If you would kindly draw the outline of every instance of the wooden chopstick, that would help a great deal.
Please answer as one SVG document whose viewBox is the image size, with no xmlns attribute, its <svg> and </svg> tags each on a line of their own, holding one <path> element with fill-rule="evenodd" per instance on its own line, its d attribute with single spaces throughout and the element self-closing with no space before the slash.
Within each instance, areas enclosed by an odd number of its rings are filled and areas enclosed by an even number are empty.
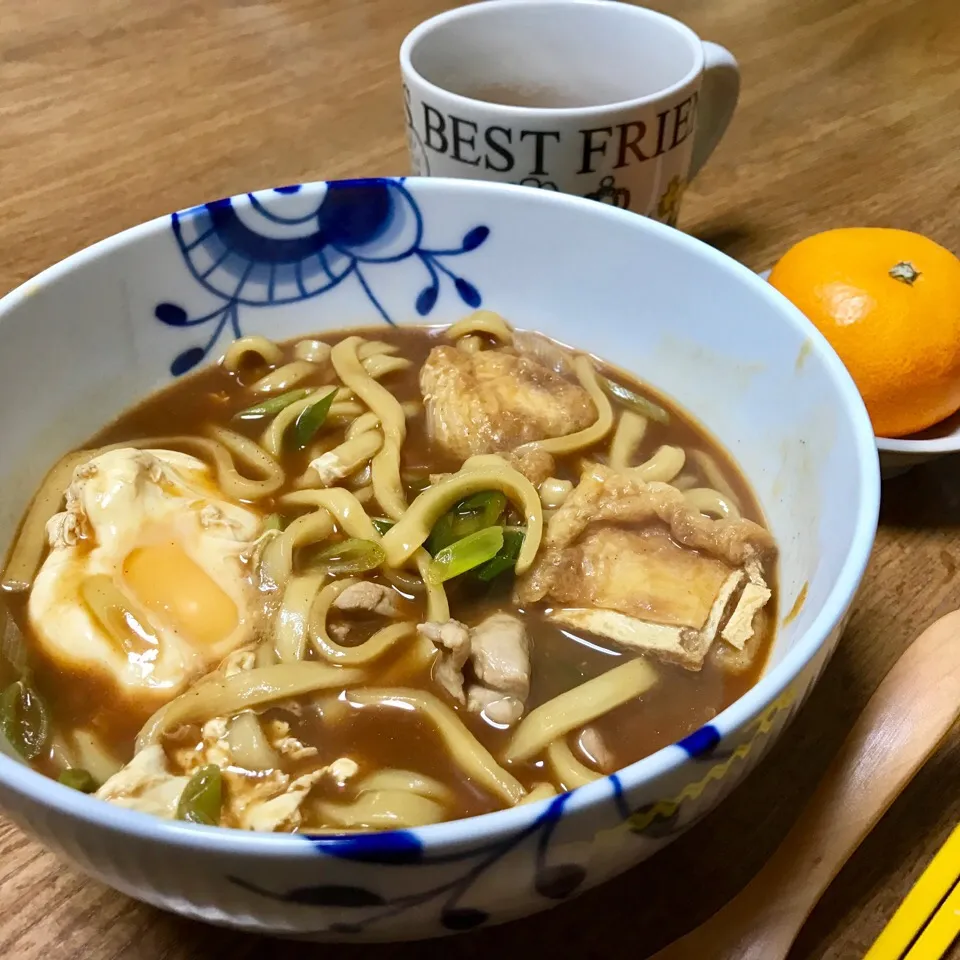
<svg viewBox="0 0 960 960">
<path fill-rule="evenodd" d="M 960 933 L 960 825 L 958 825 L 926 868 L 871 948 L 863 960 L 935 960 L 943 956 Z"/>
</svg>

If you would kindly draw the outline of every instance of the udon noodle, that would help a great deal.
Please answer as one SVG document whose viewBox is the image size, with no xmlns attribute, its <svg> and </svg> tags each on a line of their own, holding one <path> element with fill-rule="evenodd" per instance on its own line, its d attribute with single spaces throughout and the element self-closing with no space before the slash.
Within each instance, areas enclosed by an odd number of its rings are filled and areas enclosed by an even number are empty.
<svg viewBox="0 0 960 960">
<path fill-rule="evenodd" d="M 742 693 L 757 678 L 773 634 L 776 550 L 749 489 L 718 444 L 673 406 L 619 371 L 535 333 L 516 331 L 500 316 L 481 310 L 449 327 L 325 333 L 282 344 L 254 335 L 232 342 L 220 363 L 150 398 L 53 466 L 26 511 L 3 572 L 0 720 L 9 745 L 37 770 L 116 804 L 166 817 L 253 830 L 330 832 L 412 827 L 532 802 L 585 785 L 689 733 Z"/>
</svg>

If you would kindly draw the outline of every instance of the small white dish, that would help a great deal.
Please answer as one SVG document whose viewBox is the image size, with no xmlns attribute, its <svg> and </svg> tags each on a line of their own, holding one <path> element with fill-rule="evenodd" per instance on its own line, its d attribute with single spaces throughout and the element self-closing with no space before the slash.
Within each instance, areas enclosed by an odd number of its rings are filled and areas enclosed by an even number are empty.
<svg viewBox="0 0 960 960">
<path fill-rule="evenodd" d="M 884 479 L 899 475 L 916 466 L 949 454 L 960 452 L 960 412 L 925 431 L 902 438 L 876 438 L 880 458 L 881 474 Z"/>
</svg>

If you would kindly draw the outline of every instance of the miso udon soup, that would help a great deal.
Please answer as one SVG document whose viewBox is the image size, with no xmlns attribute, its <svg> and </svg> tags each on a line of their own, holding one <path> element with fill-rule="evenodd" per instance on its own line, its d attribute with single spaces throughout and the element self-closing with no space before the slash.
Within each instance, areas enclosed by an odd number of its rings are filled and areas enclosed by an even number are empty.
<svg viewBox="0 0 960 960">
<path fill-rule="evenodd" d="M 536 334 L 515 332 L 495 314 L 479 312 L 450 327 L 343 331 L 280 345 L 255 336 L 236 341 L 220 363 L 149 398 L 51 469 L 24 518 L 4 571 L 3 728 L 10 743 L 34 768 L 112 803 L 166 817 L 262 831 L 334 831 L 414 826 L 492 811 L 584 785 L 692 732 L 745 691 L 760 672 L 774 631 L 776 550 L 749 487 L 717 444 L 673 406 L 616 370 Z"/>
</svg>

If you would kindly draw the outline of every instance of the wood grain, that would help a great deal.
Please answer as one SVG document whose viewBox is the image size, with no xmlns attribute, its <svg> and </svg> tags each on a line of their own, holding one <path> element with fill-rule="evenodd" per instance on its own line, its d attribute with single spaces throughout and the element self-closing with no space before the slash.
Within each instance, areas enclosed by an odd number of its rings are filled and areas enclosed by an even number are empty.
<svg viewBox="0 0 960 960">
<path fill-rule="evenodd" d="M 136 222 L 217 196 L 304 179 L 407 172 L 396 62 L 398 43 L 409 28 L 446 5 L 437 0 L 46 0 L 0 0 L 0 292 L 75 250 Z M 790 243 L 816 230 L 844 224 L 892 225 L 921 231 L 959 251 L 960 23 L 955 0 L 667 0 L 658 6 L 735 51 L 744 69 L 742 105 L 720 148 L 687 194 L 680 226 L 758 269 L 769 266 Z M 936 617 L 959 605 L 960 459 L 931 464 L 887 484 L 875 555 L 853 617 L 836 657 L 802 713 L 760 770 L 713 815 L 653 860 L 557 911 L 450 943 L 337 950 L 338 960 L 442 958 L 453 948 L 466 960 L 502 951 L 590 957 L 652 951 L 698 922 L 741 888 L 782 838 L 860 709 L 905 645 Z M 318 948 L 267 941 L 208 928 L 143 907 L 67 869 L 10 825 L 0 821 L 0 956 L 28 960 L 184 960 L 203 957 L 316 957 Z M 955 734 L 890 811 L 832 886 L 806 926 L 790 958 L 859 958 L 960 815 L 960 741 Z"/>
</svg>

